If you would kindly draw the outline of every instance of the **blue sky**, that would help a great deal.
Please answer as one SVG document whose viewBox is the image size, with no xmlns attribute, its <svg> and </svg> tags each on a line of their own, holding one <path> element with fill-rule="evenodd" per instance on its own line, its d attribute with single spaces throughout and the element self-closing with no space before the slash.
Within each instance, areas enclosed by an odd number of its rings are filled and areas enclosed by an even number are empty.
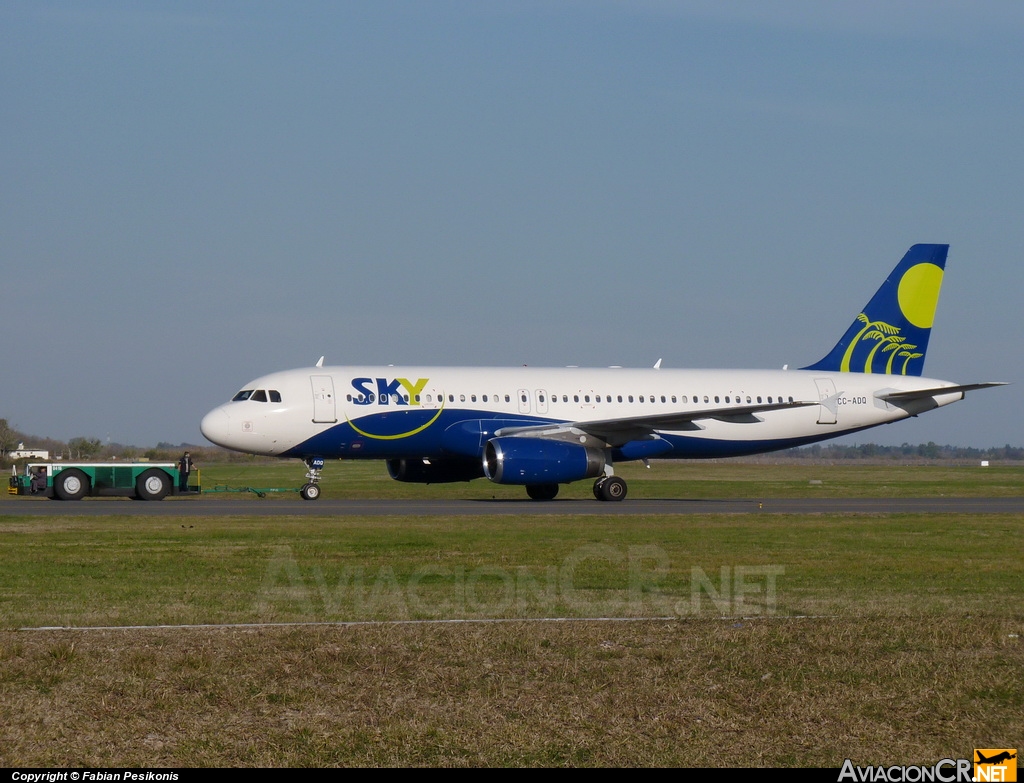
<svg viewBox="0 0 1024 783">
<path fill-rule="evenodd" d="M 1017 2 L 371 2 L 6 2 L 0 6 L 0 261 L 5 272 L 0 415 L 25 432 L 65 439 L 81 435 L 140 445 L 202 440 L 198 420 L 254 376 L 327 359 L 327 363 L 649 366 L 661 357 L 665 367 L 774 367 L 809 364 L 826 354 L 911 243 L 949 242 L 951 250 L 925 374 L 959 382 L 1016 381 L 918 419 L 849 438 L 847 442 L 1024 445 L 1021 403 L 1024 177 L 1024 5 Z"/>
</svg>

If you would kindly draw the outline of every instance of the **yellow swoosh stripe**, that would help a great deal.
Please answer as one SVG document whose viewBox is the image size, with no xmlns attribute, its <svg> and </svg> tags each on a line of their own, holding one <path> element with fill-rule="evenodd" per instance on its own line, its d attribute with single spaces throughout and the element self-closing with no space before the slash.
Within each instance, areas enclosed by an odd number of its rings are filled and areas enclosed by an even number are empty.
<svg viewBox="0 0 1024 783">
<path fill-rule="evenodd" d="M 358 427 L 350 420 L 346 413 L 346 420 L 355 432 L 367 438 L 378 440 L 394 440 L 409 437 L 419 433 L 423 431 L 433 424 L 439 417 L 443 411 L 444 407 L 444 403 L 442 399 L 442 406 L 438 411 L 431 419 L 421 426 L 407 432 L 391 435 L 377 435 L 366 432 Z"/>
</svg>

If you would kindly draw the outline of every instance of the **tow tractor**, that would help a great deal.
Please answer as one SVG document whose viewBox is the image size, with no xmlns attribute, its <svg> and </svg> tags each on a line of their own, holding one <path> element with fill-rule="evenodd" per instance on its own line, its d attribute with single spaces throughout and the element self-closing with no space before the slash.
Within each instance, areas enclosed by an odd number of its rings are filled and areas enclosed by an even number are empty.
<svg viewBox="0 0 1024 783">
<path fill-rule="evenodd" d="M 180 473 L 176 464 L 171 462 L 107 463 L 85 463 L 48 462 L 27 464 L 23 475 L 19 475 L 13 466 L 7 493 L 14 495 L 30 495 L 62 500 L 78 500 L 90 496 L 125 496 L 145 500 L 160 500 L 169 495 L 199 494 L 201 490 L 199 471 L 195 471 L 195 483 L 190 483 L 185 490 L 179 488 Z"/>
</svg>

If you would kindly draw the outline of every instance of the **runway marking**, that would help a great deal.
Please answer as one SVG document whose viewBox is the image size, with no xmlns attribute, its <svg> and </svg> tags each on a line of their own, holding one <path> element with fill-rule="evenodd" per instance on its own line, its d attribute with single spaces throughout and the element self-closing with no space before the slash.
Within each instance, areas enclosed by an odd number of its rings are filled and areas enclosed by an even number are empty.
<svg viewBox="0 0 1024 783">
<path fill-rule="evenodd" d="M 751 616 L 685 617 L 663 616 L 656 617 L 514 618 L 463 618 L 434 620 L 324 621 L 216 624 L 146 625 L 116 626 L 47 626 L 18 628 L 18 632 L 89 631 L 168 630 L 235 629 L 308 627 L 400 626 L 433 625 L 486 624 L 535 623 L 620 623 L 643 622 L 682 622 L 705 619 L 718 621 L 745 622 L 772 620 L 838 619 L 838 616 L 820 615 L 757 615 Z"/>
</svg>

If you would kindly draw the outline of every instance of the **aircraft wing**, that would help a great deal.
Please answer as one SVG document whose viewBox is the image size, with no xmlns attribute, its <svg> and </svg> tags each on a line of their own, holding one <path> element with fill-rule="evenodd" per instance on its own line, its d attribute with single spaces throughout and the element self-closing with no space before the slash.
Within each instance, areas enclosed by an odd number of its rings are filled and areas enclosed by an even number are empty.
<svg viewBox="0 0 1024 783">
<path fill-rule="evenodd" d="M 981 383 L 949 386 L 915 390 L 880 393 L 875 396 L 879 399 L 888 402 L 903 402 L 927 398 L 945 394 L 966 392 L 981 389 L 1007 385 L 1005 382 L 987 382 Z"/>
<path fill-rule="evenodd" d="M 713 420 L 741 424 L 757 423 L 763 421 L 755 414 L 772 411 L 792 409 L 821 404 L 819 400 L 766 404 L 743 405 L 611 419 L 516 427 L 505 427 L 495 431 L 495 436 L 522 436 L 574 441 L 581 435 L 589 435 L 604 441 L 608 446 L 617 447 L 631 441 L 650 439 L 659 431 L 681 431 L 702 429 L 696 422 L 703 420 Z"/>
</svg>

